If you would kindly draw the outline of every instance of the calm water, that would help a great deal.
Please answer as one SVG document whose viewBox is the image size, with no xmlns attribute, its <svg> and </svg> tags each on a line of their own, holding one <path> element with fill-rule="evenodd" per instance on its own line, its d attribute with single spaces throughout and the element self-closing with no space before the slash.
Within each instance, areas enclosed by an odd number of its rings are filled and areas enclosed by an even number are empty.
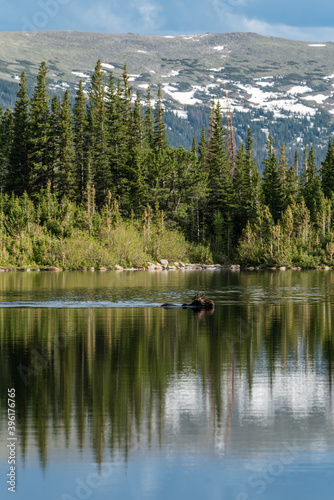
<svg viewBox="0 0 334 500">
<path fill-rule="evenodd" d="M 294 499 L 331 498 L 334 485 L 334 403 L 333 397 L 334 273 L 322 271 L 241 273 L 222 271 L 182 271 L 176 272 L 122 272 L 0 273 L 0 351 L 1 417 L 0 422 L 1 498 L 11 498 L 6 483 L 8 470 L 7 389 L 13 387 L 16 392 L 16 418 L 17 500 L 54 500 L 93 499 L 139 500 Z M 181 309 L 165 310 L 157 306 L 166 301 L 181 304 L 189 301 L 197 291 L 204 292 L 217 303 L 214 313 L 198 313 Z"/>
</svg>

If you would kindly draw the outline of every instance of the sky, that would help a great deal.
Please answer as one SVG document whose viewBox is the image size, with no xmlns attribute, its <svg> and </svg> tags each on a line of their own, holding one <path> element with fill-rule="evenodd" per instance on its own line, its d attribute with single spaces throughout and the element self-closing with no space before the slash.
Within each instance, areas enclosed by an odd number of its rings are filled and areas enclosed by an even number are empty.
<svg viewBox="0 0 334 500">
<path fill-rule="evenodd" d="M 230 32 L 254 32 L 260 34 L 301 40 L 320 41 L 334 41 L 334 0 L 321 0 L 317 2 L 306 0 L 121 0 L 0 0 L 0 31 L 63 30 L 71 30 L 110 33 L 133 33 L 157 35 L 171 35 Z"/>
</svg>

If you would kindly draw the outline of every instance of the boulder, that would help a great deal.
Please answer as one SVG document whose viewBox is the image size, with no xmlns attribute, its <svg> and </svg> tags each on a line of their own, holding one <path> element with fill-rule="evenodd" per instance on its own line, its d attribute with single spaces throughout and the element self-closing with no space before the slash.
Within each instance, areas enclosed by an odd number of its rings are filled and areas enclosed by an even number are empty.
<svg viewBox="0 0 334 500">
<path fill-rule="evenodd" d="M 177 269 L 176 266 L 172 265 L 168 265 L 167 268 L 169 270 L 176 270 Z"/>
<path fill-rule="evenodd" d="M 161 263 L 163 267 L 167 267 L 168 265 L 168 260 L 164 259 L 161 259 L 160 262 Z"/>
<path fill-rule="evenodd" d="M 58 272 L 62 271 L 63 270 L 59 268 L 54 266 L 48 266 L 50 267 L 46 268 L 47 271 Z"/>
<path fill-rule="evenodd" d="M 230 265 L 229 268 L 231 270 L 235 270 L 240 271 L 240 265 L 238 264 L 234 264 L 236 265 Z"/>
<path fill-rule="evenodd" d="M 284 271 L 286 271 L 287 267 L 286 269 L 286 266 L 283 266 L 279 267 L 279 270 Z"/>
<path fill-rule="evenodd" d="M 156 270 L 156 266 L 153 264 L 149 265 L 148 264 L 146 268 L 148 271 L 152 271 Z"/>
<path fill-rule="evenodd" d="M 119 271 L 123 271 L 125 269 L 123 267 L 119 265 L 115 265 L 115 269 Z"/>
<path fill-rule="evenodd" d="M 108 270 L 104 267 L 101 267 L 100 266 L 99 271 L 105 271 Z"/>
</svg>

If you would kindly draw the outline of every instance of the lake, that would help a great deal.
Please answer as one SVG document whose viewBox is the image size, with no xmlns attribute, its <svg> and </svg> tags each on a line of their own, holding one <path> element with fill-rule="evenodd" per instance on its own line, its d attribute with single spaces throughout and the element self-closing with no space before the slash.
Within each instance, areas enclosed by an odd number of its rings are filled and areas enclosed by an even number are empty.
<svg viewBox="0 0 334 500">
<path fill-rule="evenodd" d="M 334 400 L 333 396 L 334 274 L 330 271 L 281 271 L 241 272 L 220 270 L 188 271 L 150 272 L 41 272 L 0 274 L 1 410 L 1 498 L 11 498 L 6 483 L 9 466 L 7 462 L 12 444 L 15 455 L 16 500 L 118 499 L 127 500 L 297 499 L 331 498 L 334 482 Z M 195 312 L 178 308 L 166 310 L 158 306 L 163 302 L 188 303 L 199 290 L 216 302 L 215 312 Z M 15 389 L 15 436 L 8 436 L 8 389 Z"/>
</svg>

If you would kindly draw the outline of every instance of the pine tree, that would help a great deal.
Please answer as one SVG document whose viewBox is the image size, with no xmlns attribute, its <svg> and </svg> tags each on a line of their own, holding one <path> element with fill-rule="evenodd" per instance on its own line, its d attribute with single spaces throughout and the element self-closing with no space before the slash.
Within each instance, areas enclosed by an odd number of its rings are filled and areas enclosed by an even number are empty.
<svg viewBox="0 0 334 500">
<path fill-rule="evenodd" d="M 87 145 L 88 137 L 88 122 L 86 112 L 86 100 L 83 89 L 82 82 L 80 81 L 76 95 L 75 102 L 73 109 L 73 140 L 75 151 L 75 175 L 77 187 L 77 199 L 79 202 L 83 201 L 85 191 L 88 181 L 88 149 Z"/>
<path fill-rule="evenodd" d="M 144 125 L 144 129 L 146 140 L 149 146 L 149 147 L 153 148 L 154 142 L 154 122 L 151 104 L 151 93 L 150 84 L 147 89 L 146 107 L 145 112 Z"/>
<path fill-rule="evenodd" d="M 263 202 L 268 207 L 275 222 L 280 218 L 283 206 L 282 205 L 282 191 L 281 184 L 278 172 L 278 167 L 272 135 L 270 133 L 266 147 L 266 157 L 264 161 L 264 169 L 262 186 Z"/>
<path fill-rule="evenodd" d="M 250 127 L 248 128 L 245 149 L 245 169 L 242 178 L 242 188 L 244 195 L 243 197 L 246 209 L 246 217 L 250 220 L 254 220 L 260 204 L 260 176 L 254 156 L 253 140 Z"/>
<path fill-rule="evenodd" d="M 128 99 L 124 100 L 124 92 L 128 92 L 127 87 L 127 76 L 125 72 L 123 75 L 123 89 L 118 79 L 116 91 L 114 88 L 112 75 L 110 74 L 106 99 L 107 140 L 108 148 L 108 154 L 111 177 L 112 181 L 110 190 L 117 199 L 118 203 L 122 210 L 128 204 L 130 196 L 129 173 L 128 171 L 130 156 L 131 139 L 132 135 L 130 123 L 131 123 L 131 116 L 128 108 L 129 104 Z"/>
<path fill-rule="evenodd" d="M 98 206 L 102 206 L 106 196 L 111 187 L 111 178 L 107 155 L 106 120 L 105 97 L 105 75 L 102 69 L 102 65 L 99 59 L 92 76 L 91 85 L 89 93 L 90 142 L 91 158 L 91 165 L 94 185 L 96 192 L 96 201 Z"/>
<path fill-rule="evenodd" d="M 37 83 L 34 94 L 31 101 L 30 116 L 30 166 L 30 180 L 31 190 L 36 192 L 46 186 L 50 178 L 50 174 L 48 165 L 49 159 L 49 119 L 50 115 L 49 110 L 49 97 L 47 93 L 47 69 L 44 61 L 41 63 L 37 77 Z"/>
<path fill-rule="evenodd" d="M 48 177 L 48 181 L 50 185 L 51 192 L 58 195 L 58 188 L 60 187 L 58 182 L 58 178 L 60 166 L 60 118 L 61 106 L 60 101 L 57 96 L 54 96 L 51 101 L 51 110 L 49 120 L 49 136 L 48 159 L 48 169 L 49 173 Z"/>
<path fill-rule="evenodd" d="M 167 139 L 166 128 L 165 124 L 163 120 L 164 116 L 164 110 L 162 102 L 161 86 L 159 86 L 158 91 L 157 100 L 154 112 L 154 132 L 153 145 L 156 149 L 161 150 L 165 150 L 168 146 Z"/>
<path fill-rule="evenodd" d="M 140 96 L 139 92 L 137 89 L 136 99 L 134 104 L 132 122 L 132 148 L 143 148 L 143 141 L 144 137 L 143 122 L 142 108 Z"/>
<path fill-rule="evenodd" d="M 284 211 L 288 204 L 288 194 L 287 190 L 288 184 L 288 177 L 289 163 L 286 155 L 285 144 L 283 144 L 279 150 L 278 167 L 278 174 L 280 181 L 281 192 L 282 208 Z"/>
<path fill-rule="evenodd" d="M 321 180 L 323 192 L 326 198 L 331 198 L 332 193 L 334 193 L 334 141 L 329 140 L 326 157 L 324 161 L 322 162 L 321 167 Z"/>
<path fill-rule="evenodd" d="M 298 185 L 298 153 L 296 149 L 294 163 L 291 164 L 289 168 L 287 173 L 286 186 L 286 204 L 289 205 L 295 201 L 298 195 L 299 190 Z"/>
<path fill-rule="evenodd" d="M 215 105 L 214 102 L 211 111 L 210 128 L 209 132 L 208 151 L 209 193 L 209 201 L 208 205 L 209 211 L 209 216 L 213 222 L 211 229 L 215 233 L 216 246 L 224 245 L 228 257 L 230 254 L 231 243 L 233 239 L 233 220 L 232 216 L 235 204 L 235 193 L 233 187 L 233 181 L 231 165 L 227 154 L 226 131 L 223 126 L 222 122 L 220 102 Z"/>
<path fill-rule="evenodd" d="M 0 108 L 0 190 L 4 191 L 8 185 L 7 179 L 9 166 L 10 157 L 10 153 L 12 149 L 13 141 L 13 114 L 9 108 L 7 108 L 4 114 L 1 117 L 2 111 Z"/>
<path fill-rule="evenodd" d="M 306 173 L 303 177 L 303 182 L 301 192 L 305 201 L 306 205 L 309 209 L 312 221 L 315 222 L 317 218 L 317 214 L 321 208 L 321 200 L 322 196 L 321 183 L 320 179 L 316 170 L 314 150 L 312 146 L 309 152 L 307 159 L 307 168 Z"/>
<path fill-rule="evenodd" d="M 198 148 L 199 162 L 200 166 L 205 169 L 206 168 L 207 160 L 207 142 L 205 130 L 205 126 L 203 125 L 199 144 Z"/>
<path fill-rule="evenodd" d="M 0 197 L 4 191 L 6 186 L 5 184 L 7 180 L 7 178 L 5 168 L 5 157 L 4 150 L 5 146 L 4 135 L 3 126 L 4 128 L 3 121 L 3 110 L 1 106 L 0 104 Z M 2 210 L 1 212 L 1 218 L 2 216 Z M 1 197 L 1 201 L 2 203 L 2 199 Z"/>
<path fill-rule="evenodd" d="M 64 100 L 60 112 L 59 135 L 60 163 L 58 174 L 58 196 L 62 197 L 66 194 L 70 200 L 74 200 L 76 193 L 75 164 L 75 159 L 73 143 L 72 116 L 69 93 L 66 89 L 64 96 Z"/>
<path fill-rule="evenodd" d="M 28 151 L 29 135 L 29 102 L 25 75 L 24 71 L 21 75 L 13 117 L 13 142 L 9 159 L 9 167 L 7 179 L 7 191 L 12 192 L 19 196 L 23 194 L 26 190 L 30 194 L 29 178 L 30 180 L 29 169 Z"/>
</svg>

